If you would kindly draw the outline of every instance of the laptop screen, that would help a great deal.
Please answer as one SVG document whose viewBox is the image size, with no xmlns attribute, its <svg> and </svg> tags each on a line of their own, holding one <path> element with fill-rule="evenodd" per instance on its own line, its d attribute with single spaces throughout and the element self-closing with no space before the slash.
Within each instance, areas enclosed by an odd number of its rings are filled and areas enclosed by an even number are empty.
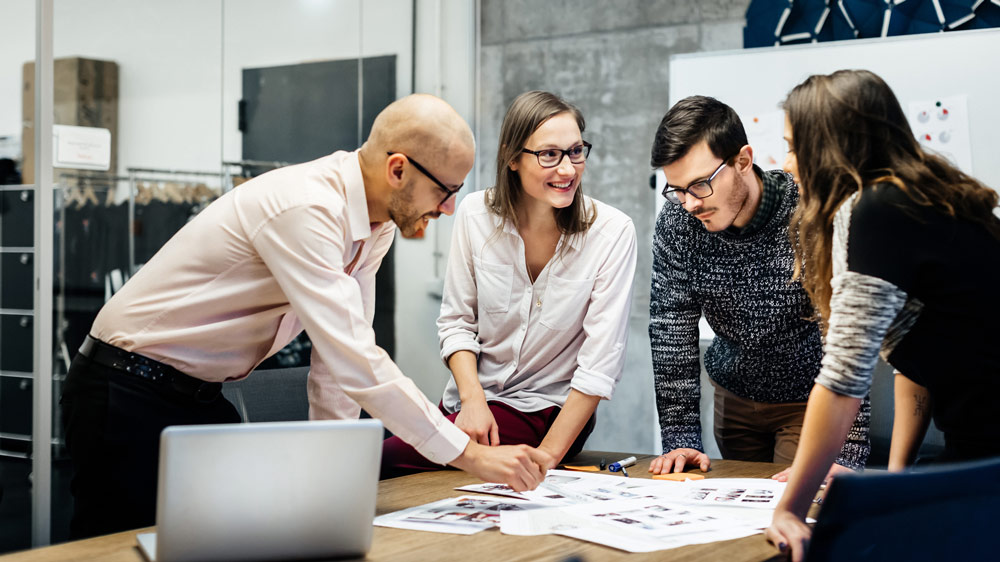
<svg viewBox="0 0 1000 562">
<path fill-rule="evenodd" d="M 256 560 L 364 555 L 370 548 L 383 434 L 382 425 L 378 420 L 353 420 L 178 426 L 168 427 L 161 436 L 155 548 L 156 562 L 176 562 L 190 560 Z"/>
</svg>

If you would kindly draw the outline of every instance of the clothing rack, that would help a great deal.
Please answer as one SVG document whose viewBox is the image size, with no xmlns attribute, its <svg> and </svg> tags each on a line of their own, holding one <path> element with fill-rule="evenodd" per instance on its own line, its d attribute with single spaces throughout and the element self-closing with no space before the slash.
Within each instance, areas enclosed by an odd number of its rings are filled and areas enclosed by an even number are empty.
<svg viewBox="0 0 1000 562">
<path fill-rule="evenodd" d="M 135 206 L 139 181 L 162 181 L 162 176 L 214 177 L 220 179 L 220 193 L 224 193 L 229 185 L 228 178 L 225 173 L 199 170 L 186 170 L 158 168 L 128 167 L 127 170 L 129 181 L 128 215 L 130 232 L 134 232 L 135 226 Z M 129 274 L 133 276 L 136 272 L 134 236 L 129 235 Z"/>
<path fill-rule="evenodd" d="M 68 199 L 69 189 L 85 189 L 91 191 L 94 205 L 107 205 L 112 198 L 118 184 L 129 181 L 129 177 L 99 172 L 77 171 L 58 171 L 54 185 L 59 188 L 56 192 L 55 208 L 58 213 L 58 223 L 62 225 L 63 231 L 55 242 L 58 246 L 58 268 L 55 282 L 59 288 L 53 304 L 56 315 L 54 335 L 55 339 L 55 356 L 53 366 L 61 365 L 64 373 L 68 369 L 71 358 L 75 350 L 69 350 L 66 342 L 67 310 L 67 268 L 66 241 L 68 235 L 67 228 L 67 208 L 71 203 Z M 56 374 L 56 380 L 62 380 L 62 374 Z M 102 192 L 103 200 L 94 192 Z"/>
<path fill-rule="evenodd" d="M 225 177 L 225 184 L 231 188 L 238 184 L 234 179 L 238 177 L 245 178 L 249 178 L 264 172 L 287 166 L 293 164 L 288 162 L 244 159 L 237 161 L 222 161 Z M 238 168 L 240 173 L 233 173 L 233 168 Z"/>
<path fill-rule="evenodd" d="M 283 161 L 248 160 L 242 160 L 238 161 L 223 161 L 224 166 L 258 167 L 263 167 L 278 168 L 292 165 L 292 163 Z"/>
<path fill-rule="evenodd" d="M 71 286 L 80 287 L 72 278 L 79 269 L 70 264 L 77 251 L 88 251 L 79 246 L 71 250 L 70 242 L 73 238 L 71 223 L 76 224 L 77 211 L 90 204 L 108 209 L 127 203 L 127 208 L 120 207 L 120 222 L 107 223 L 107 228 L 113 228 L 116 232 L 113 236 L 128 255 L 121 254 L 120 267 L 123 275 L 117 278 L 123 281 L 136 273 L 139 257 L 137 253 L 143 241 L 137 239 L 137 229 L 140 217 L 137 208 L 137 187 L 144 182 L 154 183 L 171 181 L 192 186 L 196 183 L 203 183 L 212 190 L 213 195 L 203 194 L 208 200 L 212 200 L 223 191 L 224 174 L 217 172 L 171 169 L 143 168 L 128 168 L 125 175 L 93 171 L 75 170 L 58 171 L 55 176 L 56 196 L 56 219 L 63 229 L 55 242 L 57 246 L 59 275 L 56 281 L 59 290 L 54 303 L 57 317 L 56 342 L 57 364 L 67 363 L 74 350 L 67 349 L 67 340 L 73 339 L 65 331 L 70 324 L 70 308 L 79 313 L 80 293 L 75 294 L 76 303 L 71 303 L 67 296 L 72 293 Z M 90 193 L 85 198 L 72 195 L 75 189 L 86 190 Z M 145 242 L 149 249 L 161 243 L 154 238 Z M 127 238 L 123 240 L 117 232 L 122 227 L 127 228 Z M 104 247 L 105 255 L 118 254 Z M 91 221 L 91 229 L 99 225 Z M 74 252 L 72 256 L 67 254 L 67 250 Z M 197 209 L 197 201 L 191 205 Z M 95 216 L 112 216 L 103 214 Z"/>
</svg>

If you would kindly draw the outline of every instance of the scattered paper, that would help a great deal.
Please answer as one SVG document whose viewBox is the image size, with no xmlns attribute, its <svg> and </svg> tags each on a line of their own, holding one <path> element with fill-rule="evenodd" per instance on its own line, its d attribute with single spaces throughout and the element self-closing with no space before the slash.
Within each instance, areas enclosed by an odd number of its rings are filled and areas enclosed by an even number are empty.
<svg viewBox="0 0 1000 562">
<path fill-rule="evenodd" d="M 699 481 L 690 481 L 679 483 L 687 488 L 677 500 L 686 503 L 700 505 L 709 505 L 719 507 L 738 507 L 773 510 L 782 496 L 787 483 L 766 479 L 707 479 Z"/>
<path fill-rule="evenodd" d="M 575 472 L 562 470 L 549 470 L 542 484 L 535 490 L 520 493 L 503 484 L 490 483 L 469 485 L 456 488 L 457 490 L 484 494 L 492 494 L 528 500 L 542 504 L 553 505 L 573 505 L 598 501 L 608 501 L 625 499 L 662 497 L 654 495 L 647 489 L 653 481 L 648 479 L 635 479 L 619 476 Z"/>
<path fill-rule="evenodd" d="M 646 498 L 592 503 L 572 506 L 501 514 L 501 527 L 502 533 L 519 535 L 558 534 L 604 545 L 630 552 L 645 552 L 742 537 L 758 533 L 770 520 L 770 516 L 760 517 L 760 511 L 696 507 Z M 741 515 L 741 511 L 757 514 L 748 517 Z"/>
<path fill-rule="evenodd" d="M 542 484 L 534 491 L 518 492 L 503 484 L 487 483 L 462 486 L 457 490 L 491 495 L 462 496 L 404 510 L 375 518 L 375 525 L 449 533 L 470 534 L 496 526 L 505 534 L 525 536 L 556 534 L 605 545 L 629 552 L 646 552 L 744 537 L 758 533 L 770 524 L 773 511 L 787 484 L 767 479 L 711 479 L 676 482 L 559 470 L 549 470 Z"/>
<path fill-rule="evenodd" d="M 376 526 L 457 534 L 473 534 L 499 525 L 501 512 L 536 509 L 544 506 L 518 501 L 510 502 L 491 497 L 464 496 L 457 498 L 450 498 L 380 516 L 373 519 Z"/>
</svg>

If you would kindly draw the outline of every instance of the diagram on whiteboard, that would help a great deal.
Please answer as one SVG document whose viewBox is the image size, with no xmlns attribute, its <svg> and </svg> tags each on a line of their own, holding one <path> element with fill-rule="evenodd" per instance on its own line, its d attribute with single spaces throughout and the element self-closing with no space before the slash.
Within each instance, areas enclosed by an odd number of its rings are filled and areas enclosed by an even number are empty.
<svg viewBox="0 0 1000 562">
<path fill-rule="evenodd" d="M 973 174 L 967 103 L 967 97 L 963 94 L 934 100 L 910 102 L 907 116 L 914 133 L 923 148 L 931 150 L 946 158 L 967 174 Z"/>
</svg>

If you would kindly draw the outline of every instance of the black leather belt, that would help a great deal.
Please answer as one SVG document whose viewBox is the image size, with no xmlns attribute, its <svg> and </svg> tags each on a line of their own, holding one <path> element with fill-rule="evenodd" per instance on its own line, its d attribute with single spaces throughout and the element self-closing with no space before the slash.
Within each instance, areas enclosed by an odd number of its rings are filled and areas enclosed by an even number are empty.
<svg viewBox="0 0 1000 562">
<path fill-rule="evenodd" d="M 194 398 L 197 402 L 206 403 L 212 402 L 221 394 L 222 382 L 208 382 L 189 376 L 170 366 L 142 355 L 124 350 L 96 339 L 88 335 L 79 350 L 80 354 L 103 366 L 124 372 L 157 384 L 168 385 L 176 391 Z"/>
</svg>

